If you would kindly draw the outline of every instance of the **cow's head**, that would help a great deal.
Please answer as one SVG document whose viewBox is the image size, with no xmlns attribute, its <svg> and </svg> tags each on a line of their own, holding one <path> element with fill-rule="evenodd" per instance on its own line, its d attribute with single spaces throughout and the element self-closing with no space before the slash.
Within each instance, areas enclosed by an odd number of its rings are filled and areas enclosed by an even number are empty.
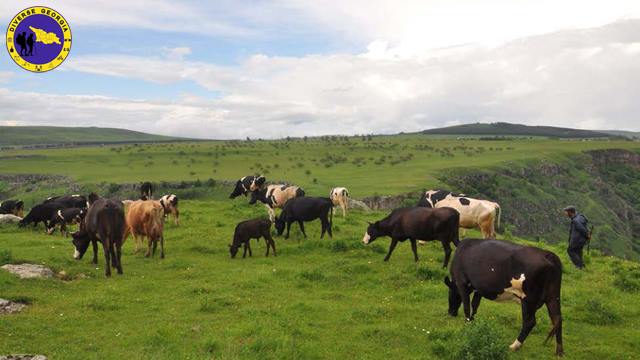
<svg viewBox="0 0 640 360">
<path fill-rule="evenodd" d="M 20 217 L 24 217 L 24 202 L 20 200 L 17 200 L 15 204 L 15 206 L 13 210 L 13 214 Z"/>
<path fill-rule="evenodd" d="M 285 227 L 285 222 L 283 218 L 282 213 L 280 216 L 276 217 L 275 222 L 274 221 L 275 225 L 276 231 L 278 235 L 282 235 L 284 231 Z"/>
<path fill-rule="evenodd" d="M 449 290 L 449 307 L 448 311 L 449 315 L 453 316 L 457 316 L 460 306 L 462 301 L 457 289 L 455 283 L 450 280 L 448 276 L 444 278 L 444 282 L 447 286 Z"/>
<path fill-rule="evenodd" d="M 73 237 L 72 243 L 74 246 L 74 256 L 73 254 L 74 259 L 78 260 L 82 259 L 83 256 L 86 252 L 88 248 L 90 240 L 87 232 L 83 230 L 79 230 L 79 231 L 72 233 L 72 239 Z"/>
<path fill-rule="evenodd" d="M 266 178 L 265 177 L 260 175 L 255 177 L 250 186 L 250 191 L 255 191 L 261 188 L 264 184 L 266 180 Z"/>
<path fill-rule="evenodd" d="M 229 198 L 233 199 L 241 195 L 247 195 L 247 191 L 248 191 L 242 181 L 243 180 L 238 180 L 235 185 L 234 189 L 230 195 Z"/>
<path fill-rule="evenodd" d="M 433 193 L 433 190 L 429 190 L 424 193 L 420 199 L 417 205 L 417 206 L 431 208 L 434 206 L 433 202 L 431 197 Z"/>
<path fill-rule="evenodd" d="M 89 194 L 88 201 L 89 206 L 99 199 L 101 197 L 98 195 L 94 192 L 93 192 Z"/>
<path fill-rule="evenodd" d="M 362 240 L 365 245 L 367 245 L 376 240 L 378 237 L 383 236 L 383 233 L 380 228 L 380 223 L 381 222 L 377 221 L 374 223 L 369 223 L 369 225 L 364 235 L 363 240 Z"/>
<path fill-rule="evenodd" d="M 251 192 L 251 198 L 249 202 L 249 204 L 254 204 L 260 199 L 264 199 L 266 195 L 266 189 L 261 189 L 259 190 L 258 190 Z"/>
<path fill-rule="evenodd" d="M 229 250 L 231 258 L 235 258 L 238 251 L 239 245 L 234 244 L 230 244 L 229 246 Z"/>
</svg>

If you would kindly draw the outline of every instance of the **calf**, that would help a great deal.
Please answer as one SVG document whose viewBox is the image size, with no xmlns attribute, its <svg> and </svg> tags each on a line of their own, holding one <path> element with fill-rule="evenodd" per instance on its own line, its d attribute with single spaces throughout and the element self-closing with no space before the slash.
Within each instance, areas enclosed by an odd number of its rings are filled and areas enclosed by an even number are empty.
<svg viewBox="0 0 640 360">
<path fill-rule="evenodd" d="M 81 195 L 70 195 L 68 196 L 56 196 L 47 198 L 43 203 L 44 204 L 51 203 L 55 203 L 59 204 L 63 208 L 77 208 L 84 209 L 88 208 L 89 204 L 86 197 Z"/>
<path fill-rule="evenodd" d="M 280 215 L 275 221 L 275 225 L 278 235 L 282 235 L 286 224 L 287 232 L 284 239 L 289 239 L 290 227 L 293 222 L 297 222 L 305 238 L 307 237 L 304 227 L 304 222 L 320 219 L 322 228 L 320 238 L 323 238 L 326 231 L 332 238 L 332 228 L 333 206 L 330 198 L 310 197 L 297 197 L 287 201 Z"/>
<path fill-rule="evenodd" d="M 302 197 L 306 194 L 303 189 L 297 186 L 287 185 L 269 185 L 265 188 L 262 188 L 252 192 L 252 196 L 249 203 L 254 204 L 258 201 L 262 202 L 267 208 L 271 222 L 275 221 L 275 208 L 282 208 L 288 200 L 298 197 Z"/>
<path fill-rule="evenodd" d="M 265 184 L 266 178 L 261 175 L 256 176 L 246 176 L 238 180 L 235 185 L 234 189 L 230 195 L 229 198 L 233 199 L 241 195 L 247 196 L 248 193 L 255 191 L 259 189 Z"/>
<path fill-rule="evenodd" d="M 334 206 L 340 206 L 341 208 L 343 217 L 347 216 L 346 215 L 348 204 L 348 199 L 349 195 L 348 190 L 344 187 L 335 187 L 330 192 L 330 198 Z"/>
<path fill-rule="evenodd" d="M 179 216 L 178 201 L 178 197 L 173 194 L 168 194 L 170 195 L 165 195 L 161 197 L 159 201 L 162 206 L 164 210 L 164 217 L 168 217 L 170 214 L 173 218 L 175 225 L 179 225 Z"/>
<path fill-rule="evenodd" d="M 561 290 L 562 265 L 558 256 L 549 251 L 530 246 L 524 246 L 505 241 L 472 239 L 464 239 L 458 247 L 450 271 L 451 279 L 445 277 L 445 283 L 449 288 L 449 315 L 456 316 L 461 303 L 463 303 L 465 316 L 468 321 L 472 320 L 476 313 L 482 297 L 497 301 L 515 301 L 521 305 L 523 323 L 519 335 L 509 348 L 514 351 L 519 349 L 536 323 L 535 313 L 542 305 L 546 305 L 553 327 L 545 341 L 555 334 L 556 340 L 556 355 L 563 355 L 562 338 L 562 323 L 560 302 Z M 470 301 L 470 293 L 474 293 L 473 300 Z"/>
<path fill-rule="evenodd" d="M 24 202 L 20 200 L 7 200 L 0 203 L 0 215 L 9 214 L 14 215 L 20 217 L 24 217 Z"/>
<path fill-rule="evenodd" d="M 126 223 L 127 225 L 124 237 L 125 241 L 129 234 L 132 234 L 135 242 L 135 252 L 137 252 L 143 237 L 148 237 L 148 248 L 145 256 L 148 257 L 152 255 L 152 244 L 154 255 L 159 241 L 161 246 L 160 255 L 161 259 L 165 257 L 164 250 L 164 239 L 163 235 L 164 217 L 164 210 L 159 201 L 149 200 L 138 200 L 130 204 L 126 216 Z"/>
<path fill-rule="evenodd" d="M 126 226 L 123 207 L 121 202 L 107 199 L 99 199 L 94 201 L 87 211 L 80 230 L 72 234 L 74 249 L 74 258 L 79 261 L 86 252 L 90 241 L 93 246 L 93 258 L 92 263 L 97 265 L 97 243 L 102 242 L 105 259 L 105 276 L 111 276 L 111 265 L 117 269 L 118 274 L 122 274 L 121 253 L 121 248 L 124 241 L 124 235 Z"/>
<path fill-rule="evenodd" d="M 61 209 L 56 211 L 52 216 L 47 226 L 47 232 L 49 235 L 53 234 L 55 230 L 57 225 L 60 225 L 60 231 L 62 235 L 68 235 L 66 229 L 66 225 L 79 224 L 83 221 L 82 220 L 86 214 L 86 210 L 78 208 L 71 208 L 67 209 Z"/>
<path fill-rule="evenodd" d="M 38 225 L 38 223 L 42 222 L 48 230 L 49 226 L 49 222 L 57 211 L 64 208 L 64 206 L 58 203 L 54 202 L 46 202 L 46 203 L 35 205 L 29 212 L 19 223 L 19 226 L 22 227 L 26 226 L 32 223 L 34 227 Z"/>
<path fill-rule="evenodd" d="M 153 187 L 152 183 L 148 182 L 142 182 L 140 188 L 140 196 L 141 200 L 149 200 L 153 199 Z"/>
<path fill-rule="evenodd" d="M 260 219 L 241 221 L 235 228 L 233 242 L 229 246 L 231 258 L 235 258 L 239 248 L 242 244 L 244 248 L 243 258 L 245 258 L 248 250 L 251 257 L 252 255 L 250 244 L 250 239 L 254 238 L 258 240 L 262 237 L 264 238 L 267 246 L 266 256 L 269 257 L 269 249 L 272 248 L 274 256 L 276 256 L 276 252 L 275 243 L 271 236 L 271 221 Z"/>
<path fill-rule="evenodd" d="M 443 267 L 447 267 L 451 252 L 450 242 L 457 246 L 459 242 L 459 214 L 455 209 L 447 208 L 432 209 L 420 207 L 412 207 L 410 208 L 402 208 L 394 210 L 390 215 L 383 219 L 372 224 L 370 223 L 363 238 L 363 244 L 368 245 L 380 236 L 387 236 L 391 237 L 391 242 L 388 253 L 383 261 L 388 261 L 398 242 L 402 242 L 408 239 L 410 239 L 415 262 L 418 262 L 417 245 L 417 240 L 440 240 L 445 253 Z"/>
<path fill-rule="evenodd" d="M 460 227 L 467 229 L 478 228 L 482 233 L 485 239 L 496 239 L 496 227 L 500 227 L 501 208 L 497 203 L 486 200 L 473 199 L 462 194 L 457 194 L 442 190 L 428 190 L 422 197 L 417 205 L 432 208 L 448 207 L 456 209 L 460 214 Z"/>
</svg>

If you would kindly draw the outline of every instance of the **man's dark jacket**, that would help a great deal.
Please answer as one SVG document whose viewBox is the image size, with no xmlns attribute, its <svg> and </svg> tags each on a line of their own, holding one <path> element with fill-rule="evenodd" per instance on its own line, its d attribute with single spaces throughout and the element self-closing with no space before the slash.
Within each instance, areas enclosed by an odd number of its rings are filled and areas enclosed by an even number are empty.
<svg viewBox="0 0 640 360">
<path fill-rule="evenodd" d="M 569 245 L 582 245 L 586 244 L 588 236 L 588 221 L 586 217 L 582 214 L 578 214 L 571 219 Z"/>
</svg>

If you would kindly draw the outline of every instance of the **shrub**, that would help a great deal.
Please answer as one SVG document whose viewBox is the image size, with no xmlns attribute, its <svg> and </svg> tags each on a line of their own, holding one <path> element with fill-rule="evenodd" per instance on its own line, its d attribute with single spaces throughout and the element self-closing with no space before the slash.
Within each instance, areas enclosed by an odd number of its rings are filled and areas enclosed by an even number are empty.
<svg viewBox="0 0 640 360">
<path fill-rule="evenodd" d="M 469 360 L 498 360 L 507 358 L 507 347 L 503 339 L 490 322 L 480 319 L 478 319 L 468 324 L 467 324 L 456 338 L 459 339 L 458 343 L 459 347 L 452 359 Z"/>
<path fill-rule="evenodd" d="M 614 269 L 615 278 L 614 279 L 614 286 L 623 291 L 628 292 L 636 292 L 640 291 L 640 268 L 631 268 L 618 267 Z"/>
<path fill-rule="evenodd" d="M 12 254 L 10 250 L 6 249 L 2 249 L 1 251 L 0 249 L 0 265 L 2 265 L 7 264 L 12 262 Z"/>
<path fill-rule="evenodd" d="M 589 324 L 596 325 L 610 325 L 618 323 L 621 319 L 619 315 L 613 311 L 610 307 L 604 304 L 598 299 L 589 299 L 585 304 L 582 310 L 584 315 L 583 316 L 583 321 Z"/>
<path fill-rule="evenodd" d="M 331 250 L 334 252 L 345 252 L 348 250 L 348 246 L 346 242 L 342 240 L 337 240 L 332 243 Z"/>
<path fill-rule="evenodd" d="M 426 267 L 419 267 L 416 271 L 415 273 L 418 280 L 431 280 L 435 279 L 440 280 L 444 278 L 444 274 L 436 270 L 433 270 L 425 266 Z"/>
</svg>

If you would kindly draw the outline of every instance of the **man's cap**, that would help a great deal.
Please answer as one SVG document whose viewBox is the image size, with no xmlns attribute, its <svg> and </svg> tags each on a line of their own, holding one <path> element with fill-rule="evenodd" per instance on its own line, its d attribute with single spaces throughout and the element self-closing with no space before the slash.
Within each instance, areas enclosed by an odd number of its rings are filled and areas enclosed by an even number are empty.
<svg viewBox="0 0 640 360">
<path fill-rule="evenodd" d="M 575 212 L 576 210 L 575 206 L 568 206 L 564 208 L 564 211 L 567 212 L 567 211 L 570 212 Z"/>
</svg>

